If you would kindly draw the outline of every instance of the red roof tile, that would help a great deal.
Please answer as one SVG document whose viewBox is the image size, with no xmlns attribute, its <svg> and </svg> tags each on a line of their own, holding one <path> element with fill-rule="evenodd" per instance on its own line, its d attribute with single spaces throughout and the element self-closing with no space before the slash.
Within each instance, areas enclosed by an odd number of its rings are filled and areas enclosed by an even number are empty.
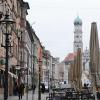
<svg viewBox="0 0 100 100">
<path fill-rule="evenodd" d="M 70 53 L 65 57 L 64 61 L 73 61 L 75 56 L 78 54 L 76 53 Z"/>
</svg>

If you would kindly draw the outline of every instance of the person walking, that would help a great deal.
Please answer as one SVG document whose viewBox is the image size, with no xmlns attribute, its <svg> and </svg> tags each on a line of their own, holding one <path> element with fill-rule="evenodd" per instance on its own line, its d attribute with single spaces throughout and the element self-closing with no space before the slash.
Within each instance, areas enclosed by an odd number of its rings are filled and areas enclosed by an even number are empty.
<svg viewBox="0 0 100 100">
<path fill-rule="evenodd" d="M 19 100 L 21 100 L 23 95 L 24 89 L 24 83 L 20 83 L 19 85 L 18 83 L 18 94 Z"/>
<path fill-rule="evenodd" d="M 17 96 L 18 90 L 18 83 L 16 79 L 14 83 L 13 90 L 15 92 L 13 92 L 15 96 Z"/>
<path fill-rule="evenodd" d="M 43 82 L 42 87 L 42 93 L 46 92 L 45 91 L 45 86 Z"/>
</svg>

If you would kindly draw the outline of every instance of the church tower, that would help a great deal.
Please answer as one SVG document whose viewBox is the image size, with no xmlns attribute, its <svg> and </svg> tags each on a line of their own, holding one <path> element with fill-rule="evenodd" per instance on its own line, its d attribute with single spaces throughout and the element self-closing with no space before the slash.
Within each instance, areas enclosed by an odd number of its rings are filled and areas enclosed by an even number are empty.
<svg viewBox="0 0 100 100">
<path fill-rule="evenodd" d="M 83 48 L 82 35 L 82 21 L 79 17 L 78 15 L 77 17 L 74 21 L 74 52 L 77 52 L 78 48 L 82 48 L 81 49 L 83 52 Z"/>
</svg>

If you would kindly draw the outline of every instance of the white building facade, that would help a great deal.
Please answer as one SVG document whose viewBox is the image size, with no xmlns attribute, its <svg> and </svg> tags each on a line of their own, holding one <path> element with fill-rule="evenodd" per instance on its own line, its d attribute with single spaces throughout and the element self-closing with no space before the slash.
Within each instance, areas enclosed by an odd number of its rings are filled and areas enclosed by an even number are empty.
<svg viewBox="0 0 100 100">
<path fill-rule="evenodd" d="M 89 67 L 90 57 L 90 53 L 88 49 L 87 51 L 87 47 L 86 49 L 83 53 L 83 57 L 82 55 L 83 59 L 82 57 L 83 63 L 83 69 L 84 71 L 88 71 L 89 73 Z"/>
<path fill-rule="evenodd" d="M 90 84 L 90 77 L 91 79 L 90 70 L 90 66 L 89 68 L 90 64 L 90 53 L 88 49 L 86 47 L 86 49 L 83 53 L 83 57 L 82 55 L 83 59 L 82 57 L 83 63 L 83 69 L 82 80 L 83 86 L 84 84 L 85 83 Z"/>
</svg>

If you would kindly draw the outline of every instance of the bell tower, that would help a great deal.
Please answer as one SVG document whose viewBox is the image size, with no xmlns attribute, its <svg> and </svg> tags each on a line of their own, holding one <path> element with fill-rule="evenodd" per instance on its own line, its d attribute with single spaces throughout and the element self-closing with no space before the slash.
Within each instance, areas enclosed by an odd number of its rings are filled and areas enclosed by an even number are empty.
<svg viewBox="0 0 100 100">
<path fill-rule="evenodd" d="M 74 21 L 74 52 L 77 52 L 78 48 L 82 48 L 81 49 L 83 52 L 83 48 L 82 35 L 82 21 L 79 17 L 78 15 Z"/>
</svg>

